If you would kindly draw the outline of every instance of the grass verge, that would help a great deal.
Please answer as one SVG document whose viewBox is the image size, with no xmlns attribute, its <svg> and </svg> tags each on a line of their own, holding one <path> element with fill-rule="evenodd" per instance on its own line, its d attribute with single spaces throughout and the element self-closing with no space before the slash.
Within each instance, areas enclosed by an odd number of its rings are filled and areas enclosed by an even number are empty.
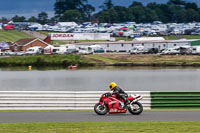
<svg viewBox="0 0 200 133">
<path fill-rule="evenodd" d="M 26 66 L 30 65 L 35 66 L 67 66 L 72 64 L 73 65 L 78 64 L 80 66 L 90 66 L 95 65 L 86 59 L 84 59 L 79 55 L 41 55 L 39 56 L 23 56 L 17 57 L 1 58 L 0 62 L 0 66 Z"/>
<path fill-rule="evenodd" d="M 70 123 L 26 123 L 0 124 L 0 132 L 3 133 L 108 133 L 112 132 L 123 133 L 143 133 L 141 132 L 150 133 L 160 132 L 163 133 L 186 133 L 184 132 L 191 133 L 196 133 L 200 131 L 200 122 L 72 122 Z"/>
</svg>

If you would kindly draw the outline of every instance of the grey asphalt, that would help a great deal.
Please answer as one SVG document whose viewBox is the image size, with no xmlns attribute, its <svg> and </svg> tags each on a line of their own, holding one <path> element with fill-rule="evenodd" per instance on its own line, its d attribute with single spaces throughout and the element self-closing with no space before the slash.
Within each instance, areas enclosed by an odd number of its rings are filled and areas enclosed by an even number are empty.
<svg viewBox="0 0 200 133">
<path fill-rule="evenodd" d="M 130 113 L 122 114 L 110 114 L 102 116 L 96 115 L 94 111 L 42 111 L 37 112 L 39 111 L 31 112 L 33 111 L 28 111 L 26 112 L 0 112 L 0 123 L 25 123 L 46 122 L 125 122 L 154 121 L 200 121 L 200 111 L 145 111 L 140 115 L 131 115 Z"/>
</svg>

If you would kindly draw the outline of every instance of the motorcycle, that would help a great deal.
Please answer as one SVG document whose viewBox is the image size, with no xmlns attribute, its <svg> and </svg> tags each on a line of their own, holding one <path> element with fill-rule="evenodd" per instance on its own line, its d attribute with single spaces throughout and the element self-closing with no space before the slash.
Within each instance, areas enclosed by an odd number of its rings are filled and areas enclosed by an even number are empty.
<svg viewBox="0 0 200 133">
<path fill-rule="evenodd" d="M 122 99 L 117 98 L 117 96 L 116 94 L 112 95 L 111 93 L 103 93 L 99 101 L 99 103 L 95 104 L 94 109 L 95 113 L 99 115 L 106 115 L 107 113 L 111 114 L 118 113 L 126 113 L 127 111 L 128 110 L 131 114 L 136 115 L 138 115 L 142 113 L 143 111 L 143 107 L 141 103 L 139 102 L 138 101 L 142 99 L 142 96 L 137 94 L 135 95 L 131 95 L 126 98 L 130 101 L 130 104 L 126 105 L 124 104 L 124 100 Z"/>
</svg>

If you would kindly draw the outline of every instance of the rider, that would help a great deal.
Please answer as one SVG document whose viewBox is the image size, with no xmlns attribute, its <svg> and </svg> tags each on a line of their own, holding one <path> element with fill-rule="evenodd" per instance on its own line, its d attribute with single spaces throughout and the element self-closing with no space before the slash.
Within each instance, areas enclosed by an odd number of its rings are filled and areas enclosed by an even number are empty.
<svg viewBox="0 0 200 133">
<path fill-rule="evenodd" d="M 130 104 L 130 101 L 125 97 L 128 97 L 127 93 L 125 93 L 120 87 L 119 88 L 115 82 L 111 82 L 109 86 L 111 91 L 113 91 L 112 95 L 113 94 L 117 94 L 117 98 L 120 98 L 124 100 L 124 104 L 126 105 Z"/>
</svg>

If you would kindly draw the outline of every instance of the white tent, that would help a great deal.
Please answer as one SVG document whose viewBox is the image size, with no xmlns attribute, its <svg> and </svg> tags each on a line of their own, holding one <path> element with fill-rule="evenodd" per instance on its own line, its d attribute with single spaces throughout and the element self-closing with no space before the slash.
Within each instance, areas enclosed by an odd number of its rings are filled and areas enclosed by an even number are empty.
<svg viewBox="0 0 200 133">
<path fill-rule="evenodd" d="M 59 28 L 66 27 L 74 27 L 78 25 L 77 23 L 73 22 L 59 22 L 55 25 L 58 26 Z"/>
</svg>

